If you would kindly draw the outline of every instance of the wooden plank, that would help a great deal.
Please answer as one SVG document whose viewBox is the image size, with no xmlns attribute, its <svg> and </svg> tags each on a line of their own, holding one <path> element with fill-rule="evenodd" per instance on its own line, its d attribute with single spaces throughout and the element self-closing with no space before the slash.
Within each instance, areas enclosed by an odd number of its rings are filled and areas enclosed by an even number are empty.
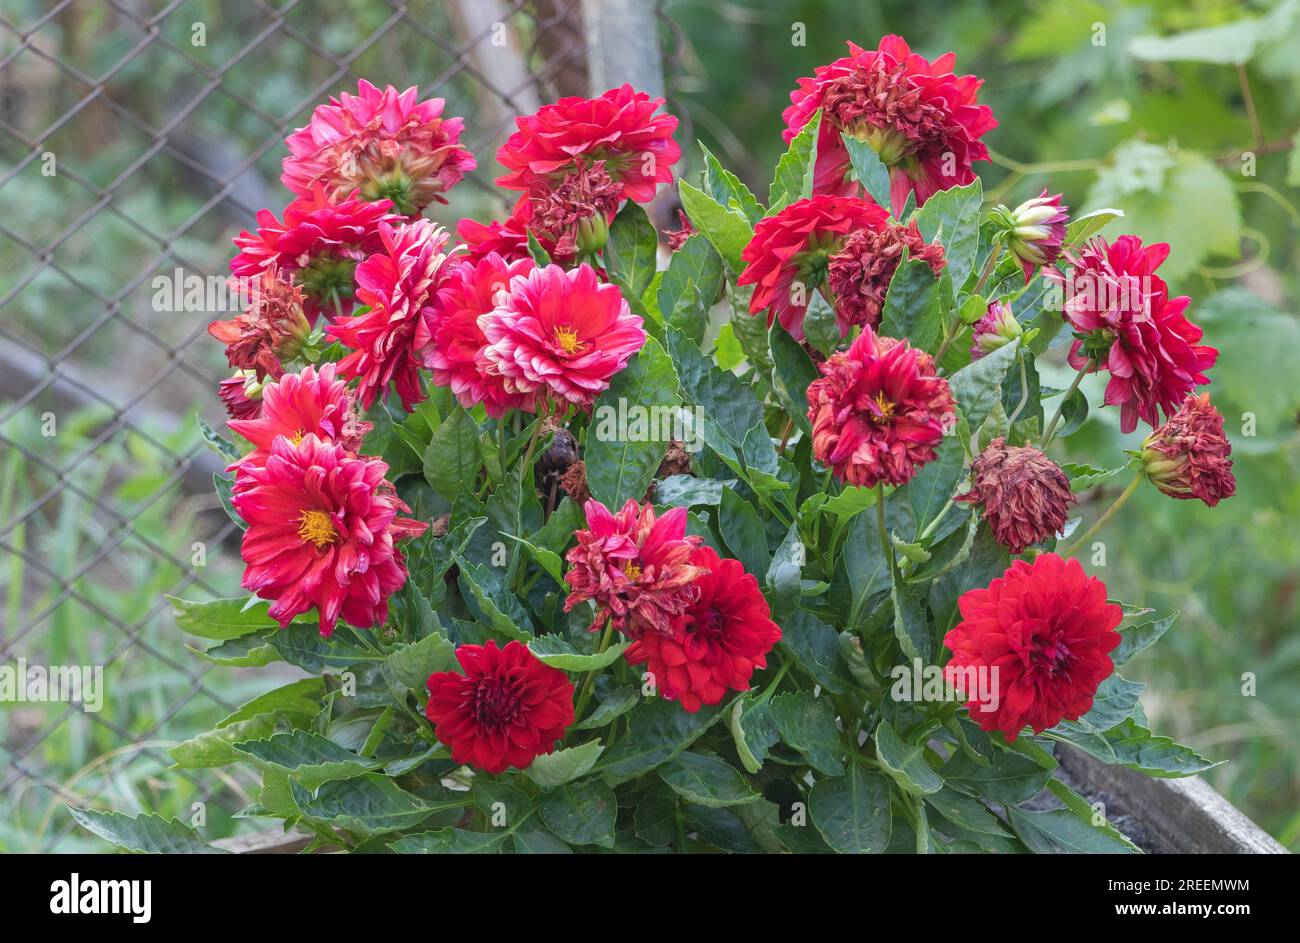
<svg viewBox="0 0 1300 943">
<path fill-rule="evenodd" d="M 1195 854 L 1288 854 L 1287 850 L 1199 777 L 1172 779 L 1152 777 L 1121 766 L 1105 764 L 1075 748 L 1060 744 L 1057 751 L 1057 760 L 1075 777 L 1114 797 L 1124 812 L 1140 822 L 1163 847 L 1171 852 Z"/>
</svg>

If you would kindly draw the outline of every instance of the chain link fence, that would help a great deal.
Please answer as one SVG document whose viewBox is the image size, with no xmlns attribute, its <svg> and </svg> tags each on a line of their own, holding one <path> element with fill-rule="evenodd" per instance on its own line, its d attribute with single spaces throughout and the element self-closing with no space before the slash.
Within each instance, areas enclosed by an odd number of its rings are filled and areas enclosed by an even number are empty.
<svg viewBox="0 0 1300 943">
<path fill-rule="evenodd" d="M 217 427 L 223 420 L 215 385 L 230 371 L 205 329 L 212 318 L 228 317 L 199 286 L 222 285 L 234 235 L 265 205 L 278 212 L 290 196 L 278 183 L 283 138 L 331 94 L 355 88 L 358 77 L 444 97 L 447 114 L 465 116 L 464 141 L 479 159 L 479 169 L 429 214 L 450 227 L 463 215 L 486 221 L 507 210 L 491 183 L 497 169 L 491 157 L 518 115 L 565 94 L 587 94 L 588 50 L 581 0 L 490 0 L 303 2 L 299 0 L 34 2 L 8 0 L 0 17 L 0 189 L 10 210 L 0 221 L 0 672 L 87 665 L 103 673 L 72 702 L 0 695 L 0 849 L 13 852 L 94 848 L 63 810 L 66 803 L 204 819 L 211 838 L 233 831 L 232 813 L 250 801 L 246 783 L 209 769 L 172 771 L 168 747 L 207 729 L 241 703 L 288 678 L 274 665 L 254 671 L 214 664 L 187 650 L 164 595 L 232 596 L 240 576 L 237 532 L 212 493 L 212 474 L 225 463 L 203 443 L 196 416 Z"/>
</svg>

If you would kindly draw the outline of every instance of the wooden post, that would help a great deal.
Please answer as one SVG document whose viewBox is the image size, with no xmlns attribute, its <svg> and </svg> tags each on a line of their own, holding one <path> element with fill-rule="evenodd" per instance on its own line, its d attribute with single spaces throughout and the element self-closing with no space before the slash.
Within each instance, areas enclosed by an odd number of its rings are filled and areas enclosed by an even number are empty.
<svg viewBox="0 0 1300 943">
<path fill-rule="evenodd" d="M 664 82 L 657 20 L 653 0 L 582 0 L 583 19 L 588 45 L 587 60 L 590 92 L 594 96 L 626 82 L 654 97 L 663 97 Z"/>
</svg>

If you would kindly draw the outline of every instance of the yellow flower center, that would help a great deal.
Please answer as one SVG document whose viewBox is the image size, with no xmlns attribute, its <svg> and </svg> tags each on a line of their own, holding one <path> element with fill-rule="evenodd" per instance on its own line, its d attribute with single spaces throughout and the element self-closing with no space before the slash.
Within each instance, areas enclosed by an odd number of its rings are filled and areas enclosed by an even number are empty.
<svg viewBox="0 0 1300 943">
<path fill-rule="evenodd" d="M 303 430 L 299 429 L 290 437 L 291 443 L 296 446 L 300 443 L 306 434 Z"/>
<path fill-rule="evenodd" d="M 306 542 L 311 542 L 319 551 L 339 538 L 331 517 L 326 511 L 312 509 L 304 511 L 299 520 L 298 534 Z"/>
<path fill-rule="evenodd" d="M 578 333 L 570 326 L 557 326 L 554 330 L 555 343 L 565 352 L 570 354 L 580 352 L 585 346 L 578 338 Z"/>
<path fill-rule="evenodd" d="M 625 574 L 630 580 L 635 581 L 642 575 L 642 568 L 633 561 L 629 561 L 624 564 L 623 570 Z"/>
<path fill-rule="evenodd" d="M 873 417 L 874 421 L 882 424 L 891 420 L 897 405 L 889 400 L 883 391 L 876 393 L 875 402 L 880 412 L 879 417 Z"/>
</svg>

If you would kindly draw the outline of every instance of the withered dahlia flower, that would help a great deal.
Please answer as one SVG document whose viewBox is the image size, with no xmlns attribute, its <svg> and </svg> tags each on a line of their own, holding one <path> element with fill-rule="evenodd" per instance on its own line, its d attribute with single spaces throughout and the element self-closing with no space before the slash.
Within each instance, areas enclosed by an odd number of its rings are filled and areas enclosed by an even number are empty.
<svg viewBox="0 0 1300 943">
<path fill-rule="evenodd" d="M 321 635 L 330 636 L 340 617 L 357 629 L 381 625 L 387 617 L 387 598 L 404 584 L 408 572 L 395 540 L 422 535 L 428 524 L 397 516 L 409 510 L 384 477 L 389 466 L 377 459 L 354 456 L 338 443 L 325 442 L 310 433 L 296 443 L 284 436 L 276 437 L 264 464 L 240 464 L 236 469 L 241 483 L 232 500 L 236 512 L 247 524 L 240 553 L 246 567 L 241 585 L 263 599 L 274 600 L 268 613 L 284 627 L 311 608 L 317 608 Z"/>
<path fill-rule="evenodd" d="M 1038 556 L 1032 564 L 1019 559 L 985 589 L 972 589 L 958 599 L 962 621 L 947 633 L 943 643 L 954 653 L 945 668 L 945 677 L 967 698 L 971 718 L 987 731 L 999 730 L 1013 742 L 1027 724 L 1038 734 L 1065 719 L 1076 720 L 1090 710 L 1099 685 L 1114 669 L 1108 653 L 1122 641 L 1116 629 L 1123 617 L 1121 606 L 1107 603 L 1106 586 L 1098 579 L 1087 576 L 1079 562 L 1049 553 Z M 996 706 L 973 699 L 975 690 L 996 691 Z M 978 672 L 988 672 L 983 684 L 977 687 Z"/>
<path fill-rule="evenodd" d="M 1020 554 L 1029 546 L 1059 534 L 1066 523 L 1068 508 L 1078 501 L 1071 491 L 1069 479 L 1061 469 L 1039 449 L 1029 446 L 1017 447 L 1007 446 L 1002 436 L 993 439 L 971 465 L 972 489 L 955 500 L 982 506 L 984 517 L 993 530 L 997 540 L 1014 554 Z"/>
<path fill-rule="evenodd" d="M 290 153 L 283 162 L 282 183 L 299 196 L 308 197 L 321 184 L 330 200 L 343 201 L 355 190 L 366 200 L 388 199 L 406 215 L 416 215 L 434 201 L 445 203 L 443 195 L 476 167 L 475 158 L 459 141 L 464 119 L 442 117 L 445 101 L 436 97 L 417 103 L 418 91 L 414 86 L 400 93 L 391 84 L 382 91 L 362 78 L 355 96 L 345 92 L 314 110 L 308 125 L 295 131 L 285 140 Z"/>
<path fill-rule="evenodd" d="M 793 203 L 758 223 L 752 239 L 744 249 L 741 258 L 746 264 L 738 279 L 738 285 L 755 285 L 748 307 L 752 315 L 768 310 L 768 325 L 777 319 L 795 339 L 802 340 L 804 316 L 812 293 L 825 285 L 831 258 L 843 248 L 850 234 L 859 229 L 879 229 L 887 225 L 888 213 L 869 199 L 819 195 Z"/>
<path fill-rule="evenodd" d="M 737 560 L 720 558 L 708 545 L 695 548 L 689 562 L 702 571 L 694 582 L 699 594 L 681 614 L 671 618 L 671 634 L 643 633 L 624 653 L 629 665 L 645 664 L 654 677 L 660 696 L 678 701 L 686 712 L 695 713 L 701 706 L 719 704 L 728 691 L 746 691 L 754 670 L 766 668 L 766 655 L 781 638 L 781 630 L 770 618 L 770 609 L 754 575 L 746 572 Z"/>
<path fill-rule="evenodd" d="M 258 380 L 283 374 L 282 362 L 296 356 L 309 336 L 311 328 L 304 311 L 304 295 L 299 286 L 282 277 L 277 266 L 272 263 L 251 281 L 249 306 L 232 320 L 210 322 L 208 329 L 210 335 L 225 345 L 227 359 L 232 368 L 254 370 Z"/>
<path fill-rule="evenodd" d="M 1121 408 L 1121 431 L 1132 432 L 1139 418 L 1155 428 L 1160 408 L 1168 417 L 1195 387 L 1210 382 L 1204 373 L 1217 361 L 1217 349 L 1199 344 L 1203 331 L 1183 315 L 1190 299 L 1184 296 L 1170 299 L 1166 283 L 1155 272 L 1169 254 L 1169 244 L 1143 245 L 1138 237 L 1124 234 L 1109 246 L 1102 237 L 1095 238 L 1079 254 L 1067 254 L 1073 267 L 1065 292 L 1063 315 L 1078 337 L 1071 348 L 1069 362 L 1076 369 L 1106 369 L 1110 374 L 1103 401 Z M 1059 282 L 1064 280 L 1059 272 L 1047 271 L 1046 276 Z"/>
<path fill-rule="evenodd" d="M 512 278 L 508 294 L 499 298 L 496 308 L 478 320 L 489 345 L 484 350 L 488 373 L 502 379 L 506 392 L 532 402 L 531 409 L 542 410 L 571 403 L 586 409 L 608 386 L 610 380 L 644 344 L 646 336 L 641 318 L 632 312 L 618 287 L 600 282 L 595 271 L 585 263 L 567 271 L 557 265 L 546 265 Z"/>
<path fill-rule="evenodd" d="M 857 192 L 857 184 L 849 177 L 851 162 L 840 135 L 845 132 L 872 147 L 889 170 L 893 213 L 900 215 L 910 192 L 914 192 L 918 207 L 937 191 L 974 182 L 973 161 L 989 159 L 987 148 L 978 138 L 998 126 L 990 108 L 976 101 L 982 80 L 972 75 L 954 75 L 955 54 L 949 53 L 931 62 L 913 53 L 901 36 L 885 35 L 876 50 L 865 50 L 849 42 L 850 55 L 814 70 L 814 76 L 799 79 L 783 117 L 787 126 L 783 139 L 789 143 L 820 108 L 823 113 L 817 144 L 813 192 L 846 195 Z"/>
<path fill-rule="evenodd" d="M 691 562 L 692 551 L 703 543 L 700 537 L 686 535 L 687 509 L 675 508 L 657 519 L 651 503 L 641 506 L 631 498 L 615 516 L 599 501 L 588 500 L 584 507 L 588 528 L 576 532 L 577 545 L 565 555 L 571 568 L 565 578 L 571 590 L 564 604 L 566 613 L 588 599 L 595 601 L 596 611 L 590 630 L 600 630 L 609 619 L 616 629 L 635 639 L 647 632 L 671 635 L 671 619 L 682 614 L 700 592 L 693 584 L 702 571 Z"/>
<path fill-rule="evenodd" d="M 998 205 L 990 214 L 995 223 L 1000 225 L 1009 250 L 1021 265 L 1027 285 L 1035 270 L 1053 263 L 1060 256 L 1067 229 L 1069 207 L 1061 204 L 1061 194 L 1049 195 L 1045 188 L 1039 196 L 1023 202 L 1012 211 Z"/>
<path fill-rule="evenodd" d="M 914 221 L 901 226 L 882 221 L 867 225 L 850 233 L 836 253 L 829 257 L 828 282 L 835 300 L 835 309 L 841 336 L 846 336 L 853 326 L 877 327 L 880 322 L 886 294 L 904 252 L 912 259 L 923 260 L 937 277 L 947 263 L 940 243 L 926 243 Z"/>
<path fill-rule="evenodd" d="M 973 326 L 971 352 L 972 360 L 978 360 L 1022 336 L 1023 331 L 1010 305 L 999 300 L 989 302 L 985 313 Z"/>
<path fill-rule="evenodd" d="M 822 376 L 810 384 L 807 392 L 814 458 L 831 468 L 836 477 L 847 484 L 869 487 L 882 483 L 898 486 L 910 481 L 920 466 L 936 458 L 935 448 L 953 418 L 955 402 L 946 380 L 936 375 L 933 358 L 902 340 L 879 336 L 867 326 L 847 351 L 833 353 L 820 367 Z"/>
<path fill-rule="evenodd" d="M 430 307 L 425 309 L 415 340 L 416 348 L 425 366 L 432 370 L 434 384 L 449 387 L 460 403 L 467 409 L 481 402 L 491 417 L 499 418 L 508 410 L 532 405 L 532 398 L 507 392 L 502 376 L 489 373 L 484 351 L 488 343 L 478 319 L 496 309 L 498 296 L 509 291 L 513 277 L 525 275 L 535 267 L 531 259 L 526 257 L 510 262 L 494 252 L 476 261 L 461 261 L 448 275 Z"/>
<path fill-rule="evenodd" d="M 349 318 L 340 319 L 329 326 L 328 333 L 352 351 L 338 363 L 340 375 L 359 378 L 358 395 L 367 410 L 384 395 L 392 381 L 407 413 L 425 397 L 419 378 L 420 361 L 415 349 L 416 333 L 425 314 L 448 272 L 447 232 L 428 219 L 421 219 L 395 227 L 383 222 L 380 228 L 382 249 L 356 268 L 357 297 L 369 309 Z"/>
<path fill-rule="evenodd" d="M 671 166 L 681 157 L 681 149 L 671 137 L 678 124 L 676 117 L 655 113 L 663 104 L 663 98 L 654 98 L 626 84 L 594 98 L 567 97 L 530 115 L 516 118 L 517 130 L 498 151 L 497 159 L 509 172 L 496 181 L 501 187 L 538 195 L 553 190 L 581 162 L 604 161 L 604 170 L 620 188 L 619 197 L 645 203 L 653 200 L 657 184 L 672 182 Z"/>
<path fill-rule="evenodd" d="M 326 363 L 318 369 L 309 365 L 298 373 L 284 375 L 278 381 L 265 384 L 261 393 L 262 408 L 258 418 L 228 421 L 228 425 L 254 446 L 254 450 L 235 465 L 264 464 L 277 437 L 283 436 L 296 444 L 307 435 L 314 435 L 323 443 L 339 443 L 348 453 L 356 454 L 372 424 L 359 419 L 356 410 L 355 394 L 342 379 L 336 377 L 336 364 Z"/>
<path fill-rule="evenodd" d="M 608 235 L 608 228 L 618 210 L 621 199 L 621 188 L 605 169 L 605 161 L 580 161 L 552 189 L 530 196 L 531 227 L 539 237 L 553 244 L 552 257 L 564 259 L 597 253 L 604 248 Z"/>
<path fill-rule="evenodd" d="M 451 748 L 453 761 L 490 774 L 500 774 L 508 768 L 526 769 L 537 755 L 550 754 L 574 720 L 573 686 L 564 672 L 544 664 L 519 641 L 510 641 L 502 649 L 491 639 L 484 645 L 461 645 L 455 651 L 464 673 L 449 671 L 434 673 L 428 680 L 429 699 L 425 715 L 434 726 L 437 739 Z"/>
<path fill-rule="evenodd" d="M 354 272 L 359 262 L 383 247 L 378 228 L 382 221 L 400 222 L 403 218 L 391 213 L 391 201 L 366 202 L 353 196 L 336 203 L 327 198 L 321 186 L 308 195 L 294 200 L 285 208 L 283 222 L 267 208 L 257 212 L 258 232 L 243 231 L 233 241 L 240 251 L 229 265 L 234 276 L 256 278 L 273 263 L 302 287 L 305 295 L 305 311 L 313 324 L 322 311 L 327 319 L 350 314 L 353 304 Z"/>
<path fill-rule="evenodd" d="M 1224 433 L 1222 416 L 1211 403 L 1208 393 L 1188 396 L 1172 417 L 1150 434 L 1143 443 L 1141 458 L 1146 476 L 1162 493 L 1178 499 L 1199 499 L 1211 507 L 1235 494 L 1236 481 L 1232 473 L 1231 446 Z"/>
</svg>

